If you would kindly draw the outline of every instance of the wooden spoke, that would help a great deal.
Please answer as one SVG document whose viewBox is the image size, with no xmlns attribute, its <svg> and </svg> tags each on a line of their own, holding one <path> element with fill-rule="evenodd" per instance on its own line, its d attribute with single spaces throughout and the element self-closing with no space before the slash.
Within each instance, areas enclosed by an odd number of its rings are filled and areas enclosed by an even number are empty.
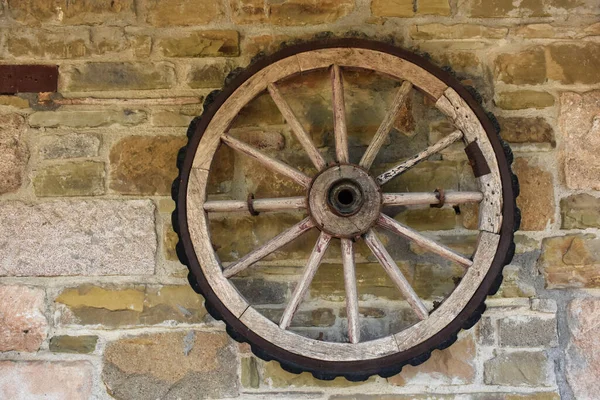
<svg viewBox="0 0 600 400">
<path fill-rule="evenodd" d="M 392 280 L 399 289 L 407 301 L 421 320 L 425 319 L 429 316 L 429 312 L 416 293 L 410 285 L 391 256 L 387 251 L 373 230 L 371 228 L 364 236 L 366 243 Z"/>
<path fill-rule="evenodd" d="M 356 283 L 355 261 L 354 259 L 353 244 L 352 240 L 341 238 L 341 250 L 344 273 L 344 277 L 346 298 L 346 305 L 348 324 L 348 335 L 351 343 L 358 343 L 360 339 L 359 311 L 358 306 L 358 299 Z"/>
<path fill-rule="evenodd" d="M 230 265 L 223 270 L 223 274 L 227 279 L 237 274 L 268 255 L 292 241 L 305 232 L 315 226 L 311 219 L 307 217 L 297 224 L 270 240 L 259 248 L 243 257 L 235 263 Z"/>
<path fill-rule="evenodd" d="M 268 156 L 251 146 L 228 135 L 222 135 L 221 140 L 230 147 L 253 158 L 272 170 L 287 176 L 304 187 L 309 187 L 311 179 L 303 173 L 282 162 Z"/>
<path fill-rule="evenodd" d="M 394 167 L 380 175 L 377 178 L 378 183 L 382 185 L 398 175 L 403 173 L 418 163 L 432 155 L 444 149 L 463 137 L 463 133 L 460 131 L 454 131 L 454 132 L 445 137 L 418 154 Z"/>
<path fill-rule="evenodd" d="M 258 199 L 252 200 L 252 207 L 255 212 L 270 212 L 285 211 L 302 210 L 306 209 L 306 197 L 289 197 L 287 198 L 278 198 Z M 248 201 L 228 200 L 223 200 L 219 201 L 206 201 L 204 204 L 204 210 L 208 212 L 249 212 Z"/>
<path fill-rule="evenodd" d="M 382 201 L 384 206 L 388 205 L 389 206 L 393 205 L 397 206 L 402 205 L 436 205 L 440 203 L 439 195 L 435 192 L 429 193 L 424 192 L 422 193 L 413 192 L 411 193 L 390 193 L 382 194 Z M 444 203 L 449 204 L 478 203 L 483 200 L 483 193 L 479 192 L 450 192 L 444 192 Z"/>
<path fill-rule="evenodd" d="M 278 88 L 271 82 L 267 87 L 272 98 L 299 141 L 307 153 L 312 162 L 319 171 L 326 167 L 326 162 L 301 124 L 281 94 Z"/>
<path fill-rule="evenodd" d="M 388 216 L 381 214 L 377 222 L 379 226 L 397 234 L 405 237 L 413 241 L 420 246 L 445 258 L 458 263 L 464 267 L 470 267 L 474 263 L 469 259 L 438 243 L 407 227 Z"/>
<path fill-rule="evenodd" d="M 339 66 L 334 64 L 331 71 L 332 89 L 334 127 L 334 131 L 336 151 L 336 158 L 338 163 L 349 163 L 348 145 L 347 132 L 346 117 L 342 74 Z"/>
<path fill-rule="evenodd" d="M 412 88 L 412 83 L 408 81 L 404 81 L 397 93 L 384 118 L 367 149 L 363 155 L 359 165 L 368 170 L 371 166 L 381 148 L 389 134 L 400 108 L 405 101 Z"/>
<path fill-rule="evenodd" d="M 280 326 L 283 330 L 288 328 L 299 305 L 306 293 L 330 242 L 331 236 L 323 232 L 322 231 L 315 245 L 304 270 L 303 275 L 297 285 L 292 295 L 292 297 L 284 312 L 280 321 Z"/>
</svg>

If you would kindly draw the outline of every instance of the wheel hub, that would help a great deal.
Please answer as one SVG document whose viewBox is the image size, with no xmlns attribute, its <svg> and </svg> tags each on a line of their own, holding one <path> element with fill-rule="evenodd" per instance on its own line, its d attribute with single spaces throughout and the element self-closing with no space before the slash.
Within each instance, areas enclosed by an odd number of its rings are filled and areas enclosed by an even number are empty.
<svg viewBox="0 0 600 400">
<path fill-rule="evenodd" d="M 353 238 L 366 232 L 375 222 L 380 213 L 381 205 L 381 195 L 379 186 L 367 172 L 358 166 L 346 164 L 329 167 L 315 177 L 309 190 L 308 199 L 310 215 L 320 229 L 336 237 Z"/>
</svg>

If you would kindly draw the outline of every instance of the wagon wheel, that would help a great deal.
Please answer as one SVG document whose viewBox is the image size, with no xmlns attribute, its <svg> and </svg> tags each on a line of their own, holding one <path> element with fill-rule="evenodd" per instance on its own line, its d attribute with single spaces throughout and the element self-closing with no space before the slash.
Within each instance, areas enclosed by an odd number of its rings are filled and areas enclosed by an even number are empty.
<svg viewBox="0 0 600 400">
<path fill-rule="evenodd" d="M 498 289 L 503 266 L 510 261 L 514 252 L 513 232 L 517 225 L 514 181 L 504 146 L 483 110 L 454 78 L 416 55 L 382 43 L 352 39 L 340 39 L 289 47 L 252 65 L 226 87 L 189 131 L 190 140 L 180 162 L 180 174 L 173 186 L 178 209 L 174 213 L 174 225 L 180 236 L 179 254 L 190 270 L 190 283 L 205 296 L 207 308 L 215 318 L 224 320 L 231 335 L 238 340 L 249 342 L 256 354 L 265 359 L 277 359 L 287 371 L 310 371 L 319 378 L 328 379 L 341 375 L 353 380 L 364 379 L 373 374 L 388 376 L 398 372 L 407 362 L 415 366 L 427 359 L 433 349 L 442 349 L 453 343 L 459 330 L 473 326 L 485 308 L 484 298 Z M 319 237 L 279 322 L 272 322 L 255 309 L 229 280 L 314 227 L 319 230 Z M 288 329 L 330 243 L 336 239 L 341 242 L 348 325 L 348 343 L 338 343 L 316 340 L 294 333 Z M 419 322 L 397 333 L 373 340 L 361 340 L 353 248 L 356 241 L 364 241 L 418 318 Z M 388 136 L 398 110 L 412 90 L 421 91 L 455 125 L 455 131 L 383 173 L 374 174 L 370 167 Z M 304 196 L 272 198 L 225 200 L 207 200 L 207 180 L 215 154 L 220 146 L 226 146 L 299 184 L 305 191 Z M 350 164 L 344 98 L 344 71 L 349 69 L 372 70 L 401 83 L 385 117 L 359 162 Z M 243 106 L 262 93 L 268 92 L 318 172 L 313 177 L 233 137 L 228 130 Z M 382 229 L 403 237 L 434 253 L 463 267 L 464 275 L 450 295 L 435 308 L 421 300 L 380 240 L 374 228 Z M 458 205 L 466 203 L 478 205 L 479 213 L 477 248 L 472 255 L 460 254 L 382 213 L 382 207 L 396 205 Z M 208 219 L 210 213 L 265 213 L 303 210 L 307 217 L 231 264 L 221 263 L 211 243 Z M 335 143 L 335 160 L 327 160 L 313 142 L 280 92 L 278 83 L 291 76 L 330 69 Z M 453 191 L 387 193 L 386 183 L 454 143 L 461 142 L 464 146 L 478 184 L 476 191 Z"/>
</svg>

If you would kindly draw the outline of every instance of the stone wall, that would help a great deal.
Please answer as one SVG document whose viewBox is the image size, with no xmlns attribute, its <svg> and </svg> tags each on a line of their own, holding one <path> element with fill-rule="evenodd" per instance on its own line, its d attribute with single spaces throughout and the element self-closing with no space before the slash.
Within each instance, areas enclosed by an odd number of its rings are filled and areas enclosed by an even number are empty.
<svg viewBox="0 0 600 400">
<path fill-rule="evenodd" d="M 404 399 L 594 399 L 600 390 L 600 129 L 600 5 L 596 0 L 141 0 L 0 0 L 0 57 L 3 64 L 48 63 L 60 66 L 59 94 L 24 94 L 0 97 L 0 399 L 103 399 L 198 398 L 371 400 Z M 223 324 L 208 316 L 202 299 L 187 286 L 186 271 L 177 260 L 170 216 L 174 205 L 169 196 L 177 151 L 185 142 L 186 125 L 203 110 L 203 102 L 233 68 L 246 66 L 257 51 L 273 52 L 283 42 L 309 38 L 322 31 L 379 38 L 430 56 L 435 63 L 452 67 L 461 81 L 478 89 L 485 106 L 499 118 L 502 134 L 516 153 L 513 167 L 521 182 L 521 194 L 517 202 L 523 214 L 514 261 L 504 269 L 504 283 L 475 328 L 461 333 L 455 346 L 434 353 L 427 362 L 388 379 L 373 377 L 362 383 L 350 383 L 340 378 L 330 382 L 284 372 L 277 363 L 261 361 L 226 335 Z M 277 319 L 316 236 L 313 232 L 283 252 L 274 254 L 253 271 L 236 279 L 236 286 L 267 314 Z M 292 329 L 310 336 L 337 340 L 344 335 L 343 287 L 335 248 L 320 270 Z M 361 316 L 369 323 L 364 335 L 376 337 L 410 320 L 397 293 L 364 246 L 358 249 L 359 290 L 371 295 L 361 297 Z M 274 105 L 267 97 L 254 100 L 235 123 L 244 139 L 290 162 L 306 163 Z M 223 261 L 232 261 L 295 222 L 296 216 L 260 216 L 258 220 L 245 216 L 212 220 L 211 227 Z M 397 119 L 393 136 L 402 145 L 385 147 L 383 162 L 392 162 L 415 153 L 450 128 L 422 97 L 415 93 Z M 211 194 L 220 198 L 246 190 L 262 195 L 297 192 L 297 188 L 223 149 L 211 177 Z M 352 155 L 364 150 L 381 119 L 393 87 L 374 78 L 349 75 Z M 422 298 L 434 299 L 452 290 L 457 269 L 430 258 L 414 245 L 386 236 L 384 240 Z M 401 210 L 395 217 L 466 253 L 474 246 L 474 211 L 464 207 L 459 214 L 453 209 Z M 318 76 L 308 84 L 291 81 L 281 91 L 298 94 L 290 101 L 320 149 L 331 150 L 330 94 Z M 469 186 L 462 150 L 450 148 L 393 184 L 396 190 L 460 189 Z"/>
</svg>

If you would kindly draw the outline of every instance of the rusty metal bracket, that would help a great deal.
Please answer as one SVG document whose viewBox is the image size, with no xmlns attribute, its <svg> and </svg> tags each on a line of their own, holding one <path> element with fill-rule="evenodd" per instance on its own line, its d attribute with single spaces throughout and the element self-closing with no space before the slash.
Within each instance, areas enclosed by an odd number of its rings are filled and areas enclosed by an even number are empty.
<svg viewBox="0 0 600 400">
<path fill-rule="evenodd" d="M 464 150 L 469 160 L 469 164 L 471 165 L 475 177 L 480 177 L 491 173 L 489 166 L 476 140 L 467 145 Z"/>
<path fill-rule="evenodd" d="M 438 188 L 435 191 L 436 197 L 438 200 L 439 201 L 438 204 L 431 204 L 430 207 L 433 208 L 441 208 L 444 206 L 445 202 L 445 193 L 444 189 Z"/>
<path fill-rule="evenodd" d="M 32 93 L 49 92 L 56 92 L 58 87 L 58 65 L 0 65 L 0 94 Z"/>
<path fill-rule="evenodd" d="M 247 202 L 249 213 L 253 216 L 258 216 L 260 213 L 255 210 L 253 206 L 254 196 L 252 193 L 250 193 L 247 198 Z"/>
</svg>

